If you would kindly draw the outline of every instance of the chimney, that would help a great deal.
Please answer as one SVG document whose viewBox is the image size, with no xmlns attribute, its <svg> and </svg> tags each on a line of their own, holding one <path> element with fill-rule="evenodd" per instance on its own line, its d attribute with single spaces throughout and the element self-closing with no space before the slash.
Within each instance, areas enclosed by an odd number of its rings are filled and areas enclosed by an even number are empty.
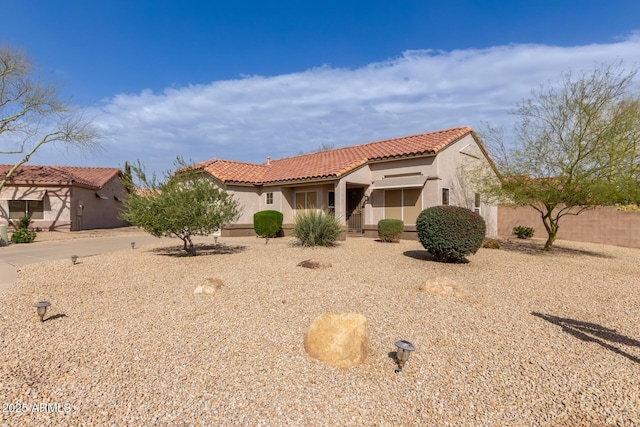
<svg viewBox="0 0 640 427">
<path fill-rule="evenodd" d="M 271 157 L 269 156 L 267 156 L 267 160 L 266 164 L 269 165 L 270 165 L 270 161 Z"/>
</svg>

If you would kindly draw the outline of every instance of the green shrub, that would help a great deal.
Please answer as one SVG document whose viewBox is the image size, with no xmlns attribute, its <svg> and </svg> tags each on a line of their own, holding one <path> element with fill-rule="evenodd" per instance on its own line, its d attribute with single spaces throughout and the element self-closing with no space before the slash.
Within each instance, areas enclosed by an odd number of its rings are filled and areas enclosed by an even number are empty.
<svg viewBox="0 0 640 427">
<path fill-rule="evenodd" d="M 273 210 L 265 210 L 254 213 L 253 224 L 256 234 L 261 237 L 269 238 L 278 236 L 281 231 L 283 222 L 283 215 L 281 212 Z"/>
<path fill-rule="evenodd" d="M 342 231 L 342 227 L 335 217 L 333 213 L 313 210 L 309 210 L 297 215 L 294 226 L 293 231 L 294 236 L 298 239 L 300 244 L 304 246 L 332 246 Z"/>
<path fill-rule="evenodd" d="M 404 230 L 404 223 L 402 220 L 394 219 L 383 219 L 378 222 L 378 235 L 380 240 L 384 242 L 398 242 Z"/>
<path fill-rule="evenodd" d="M 416 227 L 419 239 L 424 248 L 430 252 L 438 261 L 447 262 L 464 261 L 464 257 L 470 254 L 476 253 L 481 246 L 486 233 L 486 225 L 482 217 L 468 209 L 456 206 L 434 206 L 421 212 L 416 221 Z"/>
<path fill-rule="evenodd" d="M 513 228 L 513 232 L 518 238 L 523 239 L 528 239 L 532 237 L 534 233 L 534 229 L 530 227 L 521 226 L 517 226 Z"/>
<path fill-rule="evenodd" d="M 20 220 L 17 225 L 15 223 L 11 224 L 16 228 L 11 237 L 11 241 L 14 243 L 30 243 L 35 240 L 36 234 L 34 231 L 29 230 L 29 226 L 31 222 L 30 218 L 27 216 L 23 216 Z"/>
</svg>

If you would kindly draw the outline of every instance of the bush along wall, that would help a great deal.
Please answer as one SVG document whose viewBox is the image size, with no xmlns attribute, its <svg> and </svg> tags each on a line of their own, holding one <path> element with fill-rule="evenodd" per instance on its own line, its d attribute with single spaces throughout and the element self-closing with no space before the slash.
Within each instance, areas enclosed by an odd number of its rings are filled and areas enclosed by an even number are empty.
<svg viewBox="0 0 640 427">
<path fill-rule="evenodd" d="M 398 242 L 404 230 L 404 223 L 402 220 L 394 219 L 383 219 L 378 222 L 378 233 L 379 239 L 383 242 Z"/>
<path fill-rule="evenodd" d="M 259 237 L 271 238 L 281 235 L 283 220 L 283 215 L 281 212 L 273 210 L 263 210 L 255 213 L 253 219 L 254 230 Z"/>
<path fill-rule="evenodd" d="M 455 206 L 436 206 L 423 210 L 419 215 L 416 222 L 417 233 L 420 241 L 424 248 L 432 254 L 436 260 L 444 262 L 455 262 L 466 261 L 465 256 L 476 253 L 481 246 L 486 233 L 486 225 L 484 220 L 481 216 L 466 208 Z"/>
<path fill-rule="evenodd" d="M 27 216 L 22 217 L 17 225 L 13 224 L 16 229 L 13 233 L 10 240 L 14 243 L 30 243 L 35 240 L 36 234 L 34 231 L 29 230 L 31 219 Z"/>
</svg>

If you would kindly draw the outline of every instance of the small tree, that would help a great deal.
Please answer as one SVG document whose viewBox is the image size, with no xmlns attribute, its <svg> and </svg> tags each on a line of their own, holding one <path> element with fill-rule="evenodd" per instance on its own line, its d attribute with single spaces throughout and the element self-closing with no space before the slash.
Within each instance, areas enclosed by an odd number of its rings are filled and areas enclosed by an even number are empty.
<svg viewBox="0 0 640 427">
<path fill-rule="evenodd" d="M 61 100 L 58 88 L 53 84 L 41 81 L 31 62 L 19 52 L 6 47 L 0 47 L 0 154 L 11 155 L 19 154 L 24 156 L 10 168 L 7 173 L 0 175 L 0 191 L 20 166 L 28 162 L 33 154 L 44 145 L 57 142 L 83 147 L 97 147 L 100 135 L 90 119 L 81 113 L 73 110 L 69 104 Z"/>
<path fill-rule="evenodd" d="M 201 172 L 186 165 L 181 158 L 177 158 L 175 174 L 165 173 L 165 183 L 157 183 L 155 176 L 148 179 L 140 162 L 135 165 L 125 165 L 124 182 L 130 193 L 124 201 L 124 208 L 121 218 L 157 237 L 174 235 L 183 241 L 183 248 L 188 255 L 195 256 L 196 251 L 191 238 L 194 235 L 208 235 L 220 229 L 225 225 L 237 219 L 240 213 L 238 202 L 234 198 Z"/>
<path fill-rule="evenodd" d="M 544 249 L 550 251 L 558 233 L 560 219 L 567 215 L 577 215 L 585 210 L 599 205 L 637 202 L 640 198 L 640 99 L 632 84 L 637 71 L 626 73 L 619 67 L 601 66 L 576 78 L 569 73 L 565 74 L 559 87 L 552 86 L 532 92 L 533 97 L 519 105 L 515 113 L 519 118 L 515 128 L 513 145 L 509 147 L 504 143 L 504 134 L 501 129 L 489 128 L 485 137 L 485 142 L 501 174 L 499 180 L 481 180 L 478 184 L 482 191 L 515 206 L 529 206 L 539 212 L 548 236 Z"/>
</svg>

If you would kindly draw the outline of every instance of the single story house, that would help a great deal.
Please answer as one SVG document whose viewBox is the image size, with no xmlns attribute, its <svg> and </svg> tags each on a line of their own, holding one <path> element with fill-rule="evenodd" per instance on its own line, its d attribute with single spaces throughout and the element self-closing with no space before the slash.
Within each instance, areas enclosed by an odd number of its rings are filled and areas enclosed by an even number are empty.
<svg viewBox="0 0 640 427">
<path fill-rule="evenodd" d="M 485 203 L 481 194 L 474 192 L 465 176 L 465 165 L 471 164 L 492 172 L 492 163 L 482 142 L 470 127 L 458 127 L 449 129 L 306 154 L 274 160 L 267 157 L 266 163 L 256 164 L 218 159 L 213 159 L 196 164 L 196 168 L 208 174 L 238 200 L 243 209 L 239 220 L 222 230 L 222 234 L 228 236 L 253 235 L 253 213 L 263 210 L 276 210 L 283 213 L 285 234 L 291 230 L 297 212 L 307 209 L 326 209 L 332 211 L 350 234 L 377 236 L 377 222 L 385 218 L 402 219 L 405 225 L 404 238 L 417 238 L 415 225 L 418 214 L 427 207 L 450 204 L 467 207 L 479 213 L 486 221 L 489 235 L 497 234 L 497 206 Z"/>
<path fill-rule="evenodd" d="M 122 207 L 122 199 L 127 193 L 121 181 L 122 173 L 118 168 L 47 166 L 21 165 L 0 191 L 0 224 L 7 224 L 9 220 L 14 221 L 26 215 L 30 216 L 33 228 L 43 230 L 71 231 L 128 226 L 127 222 L 118 218 Z M 13 165 L 0 165 L 0 176 L 5 176 Z"/>
</svg>

